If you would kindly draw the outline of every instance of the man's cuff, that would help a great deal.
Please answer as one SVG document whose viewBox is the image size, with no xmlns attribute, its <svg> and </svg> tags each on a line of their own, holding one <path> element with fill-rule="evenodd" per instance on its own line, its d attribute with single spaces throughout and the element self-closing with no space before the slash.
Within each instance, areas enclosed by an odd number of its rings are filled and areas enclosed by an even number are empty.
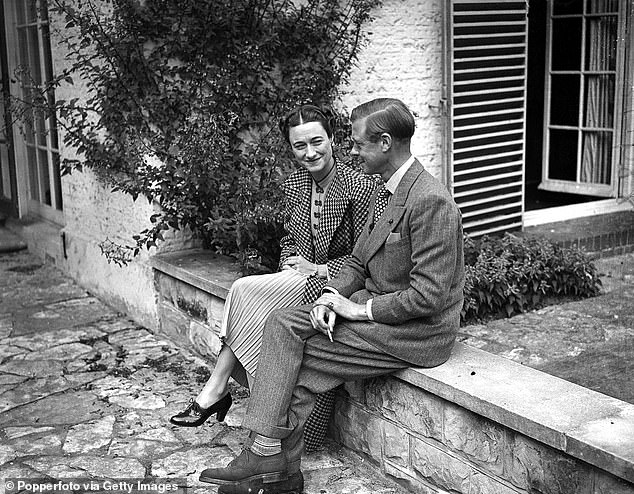
<svg viewBox="0 0 634 494">
<path fill-rule="evenodd" d="M 330 293 L 334 294 L 339 295 L 339 292 L 335 288 L 327 286 L 323 287 L 321 291 L 322 296 L 325 293 Z"/>
<path fill-rule="evenodd" d="M 366 301 L 366 313 L 370 321 L 374 321 L 374 318 L 372 312 L 372 303 L 373 299 L 371 298 Z"/>
</svg>

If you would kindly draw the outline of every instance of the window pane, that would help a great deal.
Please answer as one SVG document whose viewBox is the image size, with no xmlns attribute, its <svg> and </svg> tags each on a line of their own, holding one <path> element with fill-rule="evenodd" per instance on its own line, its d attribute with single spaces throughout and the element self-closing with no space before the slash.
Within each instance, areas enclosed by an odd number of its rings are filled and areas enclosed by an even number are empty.
<svg viewBox="0 0 634 494">
<path fill-rule="evenodd" d="M 60 165 L 60 158 L 58 153 L 52 153 L 53 163 L 53 187 L 55 188 L 55 192 L 54 196 L 56 199 L 56 204 L 54 205 L 56 209 L 61 210 L 63 209 L 62 198 L 61 180 Z"/>
<path fill-rule="evenodd" d="M 28 35 L 29 57 L 28 62 L 27 60 L 23 61 L 23 65 L 30 70 L 31 77 L 34 83 L 39 86 L 42 82 L 42 76 L 40 63 L 39 42 L 39 26 L 33 26 L 28 28 Z"/>
<path fill-rule="evenodd" d="M 27 144 L 27 158 L 29 173 L 29 180 L 30 198 L 36 201 L 40 201 L 39 184 L 39 179 L 36 153 L 33 147 Z"/>
<path fill-rule="evenodd" d="M 618 0 L 587 0 L 587 13 L 597 13 L 618 12 Z"/>
<path fill-rule="evenodd" d="M 38 145 L 46 147 L 47 143 L 47 130 L 45 124 L 44 112 L 41 110 L 35 111 L 35 127 L 36 141 Z"/>
<path fill-rule="evenodd" d="M 612 71 L 616 70 L 617 45 L 617 17 L 599 17 L 597 18 L 586 18 L 587 24 L 585 66 L 586 70 L 597 71 Z"/>
<path fill-rule="evenodd" d="M 562 125 L 579 126 L 579 107 L 580 75 L 567 75 L 556 74 L 551 76 L 550 122 L 555 125 Z"/>
<path fill-rule="evenodd" d="M 612 150 L 612 132 L 583 132 L 583 147 L 581 167 L 581 182 L 599 184 L 610 184 L 611 176 Z"/>
<path fill-rule="evenodd" d="M 26 22 L 31 23 L 36 22 L 38 17 L 37 14 L 38 9 L 37 0 L 26 0 Z"/>
<path fill-rule="evenodd" d="M 582 18 L 563 18 L 561 19 L 553 19 L 552 32 L 552 70 L 580 70 L 581 66 L 581 60 Z"/>
<path fill-rule="evenodd" d="M 555 0 L 553 7 L 553 14 L 558 15 L 575 14 L 579 14 L 583 13 L 583 0 Z"/>
<path fill-rule="evenodd" d="M 614 122 L 614 97 L 615 91 L 613 75 L 591 75 L 586 77 L 584 101 L 584 114 L 583 125 L 587 127 L 613 128 Z"/>
<path fill-rule="evenodd" d="M 550 132 L 548 169 L 548 178 L 561 180 L 576 181 L 578 135 L 578 131 L 551 129 Z"/>
<path fill-rule="evenodd" d="M 44 150 L 38 150 L 38 156 L 39 160 L 38 164 L 40 171 L 40 176 L 42 181 L 41 185 L 42 187 L 43 197 L 39 200 L 47 205 L 52 205 L 51 188 L 51 183 L 49 171 L 48 153 Z"/>
</svg>

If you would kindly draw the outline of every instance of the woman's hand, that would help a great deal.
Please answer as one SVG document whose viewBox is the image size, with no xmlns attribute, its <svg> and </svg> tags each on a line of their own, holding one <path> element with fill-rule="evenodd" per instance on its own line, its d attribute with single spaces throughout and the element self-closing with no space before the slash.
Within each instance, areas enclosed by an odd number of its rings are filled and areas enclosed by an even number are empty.
<svg viewBox="0 0 634 494">
<path fill-rule="evenodd" d="M 281 269 L 294 269 L 303 274 L 307 275 L 311 275 L 315 273 L 318 269 L 318 265 L 310 262 L 300 255 L 294 255 L 287 257 Z"/>
<path fill-rule="evenodd" d="M 357 304 L 352 302 L 348 299 L 338 294 L 332 293 L 325 293 L 316 300 L 313 305 L 313 312 L 319 306 L 324 306 L 331 311 L 340 316 L 346 319 L 359 321 L 368 320 L 365 304 Z"/>
</svg>

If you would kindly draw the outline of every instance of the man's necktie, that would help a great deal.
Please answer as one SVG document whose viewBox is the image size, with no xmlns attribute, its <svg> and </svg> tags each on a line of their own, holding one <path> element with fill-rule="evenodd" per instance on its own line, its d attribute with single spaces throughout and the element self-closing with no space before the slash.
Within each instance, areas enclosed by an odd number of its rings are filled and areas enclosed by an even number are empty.
<svg viewBox="0 0 634 494">
<path fill-rule="evenodd" d="M 374 210 L 373 221 L 372 226 L 374 226 L 379 220 L 384 211 L 388 204 L 390 193 L 386 188 L 384 184 L 381 184 L 377 190 L 377 194 L 375 206 Z"/>
</svg>

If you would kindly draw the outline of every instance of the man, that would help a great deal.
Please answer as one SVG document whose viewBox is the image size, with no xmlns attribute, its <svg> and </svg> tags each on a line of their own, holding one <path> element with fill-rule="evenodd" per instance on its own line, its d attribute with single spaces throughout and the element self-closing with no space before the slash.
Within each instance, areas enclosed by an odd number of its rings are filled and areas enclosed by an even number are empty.
<svg viewBox="0 0 634 494">
<path fill-rule="evenodd" d="M 243 426 L 252 431 L 243 452 L 225 468 L 214 468 L 203 471 L 199 480 L 225 485 L 218 492 L 301 492 L 304 484 L 300 469 L 303 425 L 311 410 L 315 394 L 326 391 L 346 381 L 379 376 L 412 366 L 434 367 L 448 360 L 458 327 L 463 300 L 463 242 L 460 213 L 445 187 L 430 175 L 409 151 L 415 124 L 412 114 L 400 100 L 382 97 L 360 105 L 351 113 L 353 154 L 361 158 L 364 171 L 369 174 L 380 174 L 385 182 L 379 189 L 365 229 L 358 241 L 351 257 L 313 305 L 274 311 L 267 320 L 256 378 Z"/>
</svg>

